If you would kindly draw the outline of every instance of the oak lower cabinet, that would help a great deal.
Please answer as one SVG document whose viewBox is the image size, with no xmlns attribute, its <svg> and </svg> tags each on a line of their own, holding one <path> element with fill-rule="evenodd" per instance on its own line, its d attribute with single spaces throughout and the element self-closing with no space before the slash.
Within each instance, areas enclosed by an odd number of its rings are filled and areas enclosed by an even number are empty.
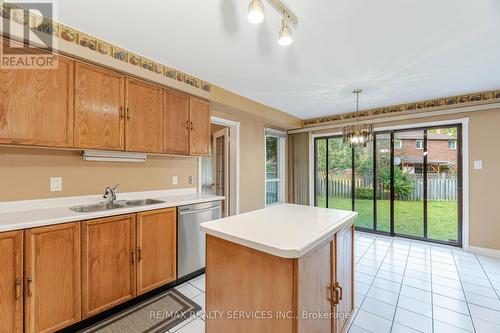
<svg viewBox="0 0 500 333">
<path fill-rule="evenodd" d="M 345 333 L 353 310 L 353 258 L 352 246 L 353 228 L 351 224 L 299 258 L 282 258 L 209 235 L 207 235 L 206 294 L 206 312 L 212 316 L 206 319 L 206 333 L 233 332 L 315 333 Z"/>
<path fill-rule="evenodd" d="M 190 133 L 189 137 L 190 147 L 189 151 L 190 155 L 203 156 L 209 155 L 210 137 L 210 109 L 209 102 L 195 97 L 190 97 Z"/>
<path fill-rule="evenodd" d="M 136 294 L 135 274 L 136 270 L 135 233 L 135 213 L 107 218 L 85 221 L 82 226 L 82 317 L 87 318 L 133 298 Z"/>
<path fill-rule="evenodd" d="M 161 286 L 176 279 L 176 208 L 164 209 L 137 213 L 137 252 L 138 256 L 137 263 L 137 295 L 141 294 Z"/>
<path fill-rule="evenodd" d="M 24 274 L 25 310 L 24 314 L 25 322 L 25 332 L 32 333 L 37 332 L 54 332 L 81 320 L 81 270 L 80 223 L 76 222 L 25 230 L 24 237 Z"/>
<path fill-rule="evenodd" d="M 58 147 L 73 147 L 73 89 L 74 61 L 59 56 L 57 68 L 41 69 L 0 69 L 0 144 Z"/>
<path fill-rule="evenodd" d="M 125 81 L 125 120 L 125 150 L 130 151 L 158 153 L 162 153 L 163 149 L 163 142 L 162 103 L 162 89 L 158 86 L 141 81 L 127 78 Z"/>
<path fill-rule="evenodd" d="M 75 105 L 74 128 L 74 148 L 87 148 L 109 150 L 124 150 L 124 124 L 125 120 L 124 99 L 124 76 L 118 73 L 83 63 L 77 62 L 75 66 Z"/>
<path fill-rule="evenodd" d="M 0 318 L 0 332 L 12 333 L 19 333 L 23 332 L 23 238 L 23 231 L 14 231 L 10 232 L 0 233 Z"/>
</svg>

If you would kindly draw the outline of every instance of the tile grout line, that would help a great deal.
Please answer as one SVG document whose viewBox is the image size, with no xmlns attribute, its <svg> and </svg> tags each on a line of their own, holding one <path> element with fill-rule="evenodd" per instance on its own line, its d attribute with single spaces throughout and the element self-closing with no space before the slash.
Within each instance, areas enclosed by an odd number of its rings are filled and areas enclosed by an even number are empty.
<svg viewBox="0 0 500 333">
<path fill-rule="evenodd" d="M 432 326 L 432 332 L 434 332 L 435 331 L 434 326 L 434 304 L 433 306 L 434 300 L 434 295 L 433 288 L 434 290 L 433 283 L 433 271 L 432 252 L 432 246 L 429 246 L 429 254 L 430 268 L 431 288 L 431 312 L 432 316 L 431 320 Z M 456 269 L 456 263 L 455 265 L 455 271 Z"/>
<path fill-rule="evenodd" d="M 463 292 L 467 309 L 469 313 L 469 317 L 471 321 L 472 327 L 475 333 L 476 331 L 476 330 L 474 322 L 472 318 L 472 315 L 470 311 L 469 302 L 468 302 L 465 290 L 463 286 L 461 277 L 457 267 L 455 255 L 452 250 L 452 254 L 454 261 L 455 265 L 457 268 L 457 272 L 459 279 L 460 284 Z M 478 260 L 479 262 L 479 260 L 476 256 L 476 260 Z"/>
<path fill-rule="evenodd" d="M 497 296 L 498 300 L 500 300 L 500 291 L 497 291 L 493 285 L 490 278 L 483 265 L 480 259 L 475 255 L 477 260 L 478 260 L 479 264 L 481 267 L 490 285 Z"/>
<path fill-rule="evenodd" d="M 402 276 L 402 278 L 398 294 L 394 312 L 393 317 L 391 324 L 391 332 L 392 332 L 394 325 L 396 315 L 398 307 L 400 295 L 401 295 L 401 291 L 403 284 L 404 279 L 407 267 L 408 266 L 409 254 L 412 244 L 411 240 L 409 243 L 409 246 L 407 252 L 405 266 Z"/>
</svg>

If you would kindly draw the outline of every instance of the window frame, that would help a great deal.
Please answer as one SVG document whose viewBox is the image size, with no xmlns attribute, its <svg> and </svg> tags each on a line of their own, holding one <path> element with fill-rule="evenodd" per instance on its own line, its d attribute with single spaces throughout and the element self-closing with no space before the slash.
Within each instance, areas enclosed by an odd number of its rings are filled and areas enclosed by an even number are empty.
<svg viewBox="0 0 500 333">
<path fill-rule="evenodd" d="M 286 134 L 285 132 L 276 130 L 275 129 L 265 128 L 264 133 L 264 203 L 265 207 L 268 207 L 285 203 L 285 191 L 286 173 L 285 175 L 286 165 L 285 146 Z M 267 137 L 274 137 L 278 139 L 277 150 L 277 160 L 278 158 L 277 178 L 267 179 Z M 267 183 L 277 183 L 278 195 L 277 201 L 274 203 L 267 204 Z"/>
<path fill-rule="evenodd" d="M 415 148 L 420 150 L 424 149 L 424 140 L 422 139 L 416 139 L 415 142 Z M 420 146 L 419 144 L 420 142 Z"/>
<path fill-rule="evenodd" d="M 399 150 L 403 149 L 403 140 L 401 139 L 394 139 L 394 149 Z M 397 141 L 399 144 L 400 145 L 396 145 Z"/>
<path fill-rule="evenodd" d="M 456 150 L 457 148 L 457 140 L 455 139 L 449 139 L 448 142 L 448 149 L 451 150 Z M 453 143 L 452 147 L 450 147 L 450 143 Z"/>
</svg>

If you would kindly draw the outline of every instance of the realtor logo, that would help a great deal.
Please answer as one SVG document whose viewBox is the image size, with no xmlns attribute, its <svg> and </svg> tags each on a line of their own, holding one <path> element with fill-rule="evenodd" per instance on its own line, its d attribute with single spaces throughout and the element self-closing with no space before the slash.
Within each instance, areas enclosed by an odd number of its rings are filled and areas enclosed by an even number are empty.
<svg viewBox="0 0 500 333">
<path fill-rule="evenodd" d="M 0 69 L 52 69 L 57 68 L 57 55 L 53 53 L 56 39 L 52 31 L 53 7 L 53 3 L 49 1 L 23 2 L 0 2 L 0 16 L 2 33 L 3 37 L 0 44 Z"/>
</svg>

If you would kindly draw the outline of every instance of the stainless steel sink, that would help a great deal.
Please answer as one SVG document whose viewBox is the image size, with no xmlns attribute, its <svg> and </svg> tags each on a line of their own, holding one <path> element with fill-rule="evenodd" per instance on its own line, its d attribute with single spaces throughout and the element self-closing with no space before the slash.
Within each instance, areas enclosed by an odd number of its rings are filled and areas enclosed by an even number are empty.
<svg viewBox="0 0 500 333">
<path fill-rule="evenodd" d="M 126 201 L 126 205 L 129 206 L 142 206 L 156 204 L 164 203 L 164 201 L 153 199 L 141 199 L 137 200 L 132 200 Z"/>
<path fill-rule="evenodd" d="M 85 213 L 110 210 L 129 207 L 133 207 L 150 205 L 155 204 L 164 203 L 164 201 L 152 199 L 141 199 L 137 200 L 129 200 L 127 201 L 123 200 L 112 202 L 114 203 L 108 202 L 104 202 L 96 204 L 82 205 L 70 207 L 70 210 L 80 213 Z"/>
</svg>

